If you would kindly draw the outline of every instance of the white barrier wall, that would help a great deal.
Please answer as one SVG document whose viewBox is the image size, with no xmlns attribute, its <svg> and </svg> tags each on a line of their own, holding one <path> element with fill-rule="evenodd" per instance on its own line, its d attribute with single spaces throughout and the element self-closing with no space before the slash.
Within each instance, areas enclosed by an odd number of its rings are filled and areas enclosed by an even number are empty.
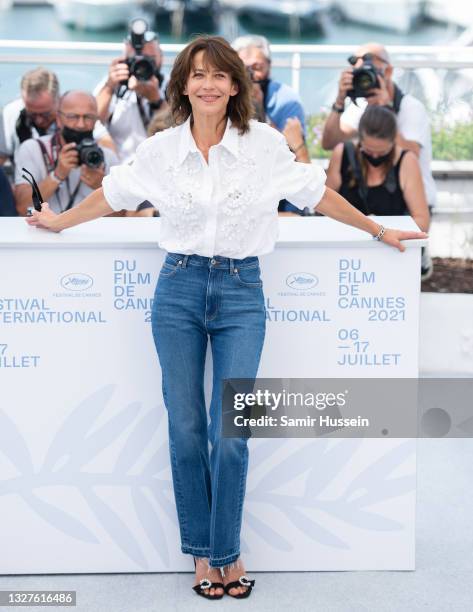
<svg viewBox="0 0 473 612">
<path fill-rule="evenodd" d="M 55 235 L 28 227 L 21 218 L 0 221 L 0 517 L 0 570 L 1 574 L 190 571 L 192 561 L 180 548 L 167 445 L 167 420 L 161 396 L 159 367 L 150 330 L 151 301 L 163 254 L 157 247 L 159 219 L 102 219 Z M 267 306 L 267 337 L 259 374 L 263 377 L 416 377 L 418 372 L 419 240 L 402 253 L 372 241 L 366 234 L 324 218 L 281 220 L 281 236 L 275 252 L 261 259 Z M 253 439 L 249 441 L 250 461 L 242 534 L 242 551 L 248 571 L 269 570 L 414 569 L 415 520 L 415 440 Z M 409 217 L 388 219 L 390 227 L 416 228 Z"/>
</svg>

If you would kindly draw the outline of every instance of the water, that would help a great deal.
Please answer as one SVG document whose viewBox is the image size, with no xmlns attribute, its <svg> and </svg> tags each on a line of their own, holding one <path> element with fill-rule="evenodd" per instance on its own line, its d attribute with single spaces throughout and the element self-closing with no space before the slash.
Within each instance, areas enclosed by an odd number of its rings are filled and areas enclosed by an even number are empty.
<svg viewBox="0 0 473 612">
<path fill-rule="evenodd" d="M 457 27 L 427 22 L 420 23 L 416 30 L 408 34 L 402 34 L 351 23 L 337 23 L 327 19 L 323 30 L 304 34 L 299 39 L 291 39 L 288 33 L 262 29 L 247 20 L 238 22 L 238 34 L 250 32 L 264 34 L 274 43 L 286 43 L 294 42 L 312 44 L 357 44 L 375 39 L 385 44 L 434 45 L 448 44 L 457 38 L 460 32 Z M 66 41 L 121 42 L 126 34 L 125 28 L 99 33 L 71 29 L 59 23 L 51 6 L 40 6 L 30 7 L 20 6 L 0 13 L 0 39 Z M 301 93 L 307 112 L 315 112 L 330 101 L 334 94 L 339 71 L 324 69 L 312 73 L 304 72 L 301 81 Z M 62 90 L 79 87 L 92 90 L 105 73 L 106 67 L 81 63 L 74 66 L 48 63 L 46 66 L 56 71 L 60 80 Z M 25 71 L 36 66 L 40 63 L 41 52 L 34 51 L 29 53 L 32 57 L 31 63 L 14 64 L 4 63 L 0 64 L 0 106 L 18 95 L 21 76 Z M 180 39 L 173 38 L 168 24 L 162 21 L 156 25 L 162 42 L 167 43 L 186 42 L 190 33 L 202 31 L 202 24 L 193 24 L 188 27 L 188 33 Z M 272 72 L 274 77 L 290 83 L 290 70 L 276 69 Z M 1 50 L 0 53 L 7 55 L 8 51 Z M 105 54 L 112 58 L 117 54 Z M 226 32 L 218 31 L 221 35 Z"/>
</svg>

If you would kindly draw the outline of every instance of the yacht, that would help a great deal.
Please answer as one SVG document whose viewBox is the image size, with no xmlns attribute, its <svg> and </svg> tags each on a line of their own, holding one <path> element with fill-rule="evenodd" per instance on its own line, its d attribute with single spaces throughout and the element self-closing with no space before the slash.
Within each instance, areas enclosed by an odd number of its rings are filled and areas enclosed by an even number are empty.
<svg viewBox="0 0 473 612">
<path fill-rule="evenodd" d="M 410 31 L 423 16 L 424 0 L 335 0 L 332 7 L 332 11 L 336 13 L 338 17 L 351 21 L 378 28 L 392 30 L 402 33 L 406 33 Z"/>
<path fill-rule="evenodd" d="M 425 4 L 425 15 L 433 20 L 445 23 L 445 22 L 460 26 L 467 28 L 473 27 L 473 3 L 463 0 L 427 0 Z"/>
<path fill-rule="evenodd" d="M 79 29 L 100 31 L 101 30 L 113 29 L 127 24 L 136 14 L 143 3 L 138 0 L 52 0 L 60 23 Z"/>
<path fill-rule="evenodd" d="M 238 16 L 247 18 L 263 26 L 286 28 L 293 33 L 297 33 L 302 30 L 320 28 L 323 24 L 323 18 L 332 4 L 332 0 L 220 0 L 220 4 L 223 10 L 233 10 Z"/>
</svg>

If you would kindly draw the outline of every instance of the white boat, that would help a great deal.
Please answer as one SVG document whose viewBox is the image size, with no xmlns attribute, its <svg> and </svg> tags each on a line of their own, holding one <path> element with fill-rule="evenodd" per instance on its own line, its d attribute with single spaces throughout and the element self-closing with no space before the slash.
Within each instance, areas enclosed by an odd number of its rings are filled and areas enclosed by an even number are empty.
<svg viewBox="0 0 473 612">
<path fill-rule="evenodd" d="M 352 21 L 375 27 L 392 30 L 403 33 L 409 32 L 423 15 L 424 0 L 335 0 L 333 7 L 342 18 Z"/>
<path fill-rule="evenodd" d="M 326 14 L 332 3 L 332 0 L 220 0 L 220 4 L 223 9 L 230 9 L 240 16 L 246 17 L 265 26 L 280 26 L 291 29 L 291 31 L 317 27 L 321 25 L 322 16 Z"/>
<path fill-rule="evenodd" d="M 433 20 L 445 23 L 445 22 L 464 27 L 466 28 L 473 27 L 473 3 L 468 0 L 427 0 L 425 4 L 425 15 Z"/>
<path fill-rule="evenodd" d="M 127 24 L 136 14 L 137 10 L 142 3 L 136 0 L 52 0 L 58 17 L 61 23 L 78 29 L 93 30 L 104 30 L 116 28 Z"/>
</svg>

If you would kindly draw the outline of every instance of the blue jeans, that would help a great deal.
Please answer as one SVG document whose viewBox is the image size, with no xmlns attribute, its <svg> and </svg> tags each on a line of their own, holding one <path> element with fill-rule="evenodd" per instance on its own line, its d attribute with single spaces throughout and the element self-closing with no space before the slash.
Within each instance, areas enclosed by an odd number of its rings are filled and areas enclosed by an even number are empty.
<svg viewBox="0 0 473 612">
<path fill-rule="evenodd" d="M 208 557 L 211 567 L 221 567 L 235 561 L 240 555 L 240 533 L 248 463 L 247 438 L 222 438 L 222 380 L 230 378 L 256 378 L 265 332 L 265 310 L 258 258 L 250 257 L 240 260 L 216 256 L 212 258 L 195 255 L 186 256 L 169 252 L 166 257 L 158 279 L 152 311 L 152 331 L 162 371 L 163 396 L 168 415 L 170 456 L 174 490 L 180 530 L 182 552 L 199 557 Z M 210 338 L 213 362 L 213 385 L 208 424 L 204 393 L 204 368 L 208 338 Z M 212 448 L 209 458 L 209 440 Z"/>
</svg>

